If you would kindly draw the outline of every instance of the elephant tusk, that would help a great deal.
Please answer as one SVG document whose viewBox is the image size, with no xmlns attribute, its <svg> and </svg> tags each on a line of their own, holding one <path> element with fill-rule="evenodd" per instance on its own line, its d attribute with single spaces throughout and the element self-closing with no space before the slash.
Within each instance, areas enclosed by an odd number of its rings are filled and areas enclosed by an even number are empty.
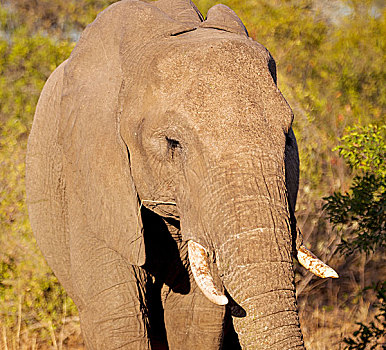
<svg viewBox="0 0 386 350">
<path fill-rule="evenodd" d="M 310 251 L 303 245 L 301 245 L 298 250 L 297 255 L 298 260 L 301 265 L 314 274 L 319 277 L 324 278 L 329 278 L 327 277 L 335 278 L 339 278 L 339 276 L 334 269 L 330 267 L 318 258 Z"/>
<path fill-rule="evenodd" d="M 211 274 L 209 266 L 208 255 L 205 248 L 201 245 L 189 239 L 188 244 L 188 253 L 191 270 L 194 278 L 198 286 L 206 297 L 212 302 L 218 305 L 226 305 L 228 302 L 228 298 L 218 290 L 214 284 L 213 278 Z"/>
</svg>

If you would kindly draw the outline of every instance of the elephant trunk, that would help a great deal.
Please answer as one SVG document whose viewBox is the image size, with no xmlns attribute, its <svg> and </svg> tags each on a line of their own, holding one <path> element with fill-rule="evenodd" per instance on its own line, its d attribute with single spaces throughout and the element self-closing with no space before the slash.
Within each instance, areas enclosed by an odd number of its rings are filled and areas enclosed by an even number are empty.
<svg viewBox="0 0 386 350">
<path fill-rule="evenodd" d="M 240 236 L 249 235 L 243 239 L 239 239 L 240 234 L 235 235 L 235 241 L 224 244 L 217 254 L 226 258 L 221 260 L 219 270 L 223 272 L 223 282 L 230 295 L 246 312 L 245 317 L 234 318 L 234 326 L 239 335 L 240 343 L 244 349 L 291 349 L 304 347 L 298 318 L 294 283 L 293 264 L 290 255 L 279 251 L 273 243 L 264 242 L 260 234 L 271 235 L 273 239 L 277 239 L 275 230 L 247 231 Z"/>
<path fill-rule="evenodd" d="M 275 289 L 262 292 L 258 286 L 259 283 L 264 283 L 264 279 L 258 279 L 252 283 L 251 279 L 246 277 L 245 279 L 237 284 L 237 288 L 234 286 L 228 286 L 233 296 L 246 312 L 245 317 L 233 319 L 235 329 L 238 334 L 240 343 L 243 349 L 270 349 L 274 350 L 293 349 L 304 349 L 304 345 L 297 312 L 296 301 L 293 288 L 286 289 L 283 285 Z M 250 271 L 254 275 L 262 273 L 261 269 L 256 269 L 259 271 Z M 283 268 L 278 264 L 274 269 L 279 270 Z M 236 289 L 243 289 L 241 293 Z M 233 287 L 236 290 L 232 293 Z"/>
<path fill-rule="evenodd" d="M 211 227 L 206 228 L 211 233 L 218 271 L 225 287 L 232 299 L 246 311 L 245 317 L 234 317 L 234 324 L 242 347 L 246 349 L 285 349 L 304 348 L 298 317 L 295 293 L 292 251 L 292 238 L 286 191 L 283 172 L 279 164 L 275 164 L 277 168 L 268 172 L 270 177 L 257 174 L 258 167 L 254 166 L 249 172 L 247 167 L 239 167 L 244 173 L 236 171 L 225 179 L 222 191 L 217 190 L 217 197 L 211 200 L 204 198 L 207 204 L 206 213 L 211 216 Z M 214 214 L 212 208 L 222 208 Z M 268 168 L 267 163 L 259 168 Z"/>
<path fill-rule="evenodd" d="M 239 335 L 240 343 L 244 349 L 291 349 L 304 347 L 298 317 L 295 293 L 293 265 L 291 253 L 292 246 L 288 220 L 283 214 L 273 208 L 262 205 L 249 215 L 266 218 L 265 227 L 257 222 L 254 227 L 237 233 L 228 233 L 227 240 L 221 243 L 217 250 L 219 270 L 223 275 L 222 280 L 231 297 L 246 311 L 245 317 L 234 318 L 234 326 Z"/>
</svg>

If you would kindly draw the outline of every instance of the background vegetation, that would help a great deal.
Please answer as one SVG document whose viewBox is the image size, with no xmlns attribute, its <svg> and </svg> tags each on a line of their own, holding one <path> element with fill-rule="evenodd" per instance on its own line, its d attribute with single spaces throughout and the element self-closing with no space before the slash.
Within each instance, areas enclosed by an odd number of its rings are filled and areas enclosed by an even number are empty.
<svg viewBox="0 0 386 350">
<path fill-rule="evenodd" d="M 296 277 L 301 320 L 306 343 L 309 349 L 382 349 L 385 324 L 385 259 L 385 138 L 385 46 L 386 30 L 384 1 L 368 0 L 225 0 L 220 1 L 234 9 L 246 25 L 251 36 L 269 49 L 276 60 L 278 68 L 278 84 L 295 112 L 295 132 L 299 143 L 301 162 L 301 183 L 297 209 L 298 221 L 306 241 L 316 253 L 337 269 L 341 279 L 326 281 L 314 278 L 299 267 Z M 48 268 L 37 247 L 29 226 L 25 204 L 24 176 L 26 143 L 39 93 L 49 75 L 70 53 L 83 28 L 94 19 L 98 12 L 115 1 L 111 0 L 0 0 L 0 305 L 0 346 L 5 349 L 33 348 L 82 348 L 76 309 Z M 204 14 L 216 1 L 195 0 L 196 4 Z"/>
</svg>

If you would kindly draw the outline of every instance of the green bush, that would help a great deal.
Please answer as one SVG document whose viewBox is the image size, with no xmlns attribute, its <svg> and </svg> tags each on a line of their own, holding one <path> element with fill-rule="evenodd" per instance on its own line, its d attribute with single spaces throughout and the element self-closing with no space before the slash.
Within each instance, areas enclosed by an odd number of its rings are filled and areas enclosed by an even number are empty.
<svg viewBox="0 0 386 350">
<path fill-rule="evenodd" d="M 358 126 L 348 129 L 346 135 L 340 139 L 341 144 L 335 148 L 354 172 L 355 176 L 348 192 L 344 194 L 336 192 L 331 196 L 325 198 L 326 202 L 325 207 L 331 222 L 343 232 L 342 241 L 340 245 L 340 252 L 346 255 L 350 255 L 356 252 L 367 254 L 386 247 L 385 222 L 386 190 L 385 186 L 386 174 L 386 126 L 377 127 L 376 125 Z M 374 289 L 377 294 L 378 304 L 376 305 L 378 312 L 369 324 L 358 323 L 359 329 L 354 332 L 352 336 L 344 338 L 345 349 L 352 350 L 376 349 L 381 346 L 385 331 L 386 302 L 385 298 L 386 288 L 386 281 L 379 281 L 376 287 L 368 287 L 364 289 Z"/>
<path fill-rule="evenodd" d="M 331 222 L 347 233 L 343 235 L 340 250 L 348 255 L 357 251 L 367 253 L 386 246 L 385 224 L 386 220 L 385 210 L 386 202 L 386 141 L 386 126 L 367 125 L 369 126 L 357 126 L 347 129 L 348 133 L 340 139 L 341 145 L 335 148 L 346 161 L 353 171 L 357 172 L 347 193 L 336 192 L 331 196 L 324 198 L 327 202 L 325 206 Z"/>
</svg>

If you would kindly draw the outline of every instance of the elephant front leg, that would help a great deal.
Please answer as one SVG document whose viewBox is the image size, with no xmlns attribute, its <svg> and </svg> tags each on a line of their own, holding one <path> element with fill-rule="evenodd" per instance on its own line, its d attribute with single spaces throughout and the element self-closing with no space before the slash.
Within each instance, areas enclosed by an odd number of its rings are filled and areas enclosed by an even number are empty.
<svg viewBox="0 0 386 350">
<path fill-rule="evenodd" d="M 170 350 L 183 349 L 195 349 L 216 350 L 221 349 L 223 338 L 223 328 L 225 313 L 225 307 L 213 304 L 202 293 L 197 286 L 191 273 L 188 261 L 186 242 L 182 242 L 180 248 L 181 266 L 185 266 L 183 271 L 174 271 L 175 275 L 167 281 L 162 290 L 162 296 L 164 308 L 164 319 L 168 342 Z"/>
<path fill-rule="evenodd" d="M 105 246 L 104 242 L 94 240 L 85 242 L 83 239 L 77 242 L 78 249 L 73 249 L 71 258 L 74 263 L 72 271 L 76 293 L 75 297 L 79 311 L 83 336 L 88 349 L 119 349 L 142 350 L 150 349 L 147 331 L 147 319 L 144 292 L 146 281 L 146 275 L 141 268 L 130 265 L 116 252 Z"/>
</svg>

